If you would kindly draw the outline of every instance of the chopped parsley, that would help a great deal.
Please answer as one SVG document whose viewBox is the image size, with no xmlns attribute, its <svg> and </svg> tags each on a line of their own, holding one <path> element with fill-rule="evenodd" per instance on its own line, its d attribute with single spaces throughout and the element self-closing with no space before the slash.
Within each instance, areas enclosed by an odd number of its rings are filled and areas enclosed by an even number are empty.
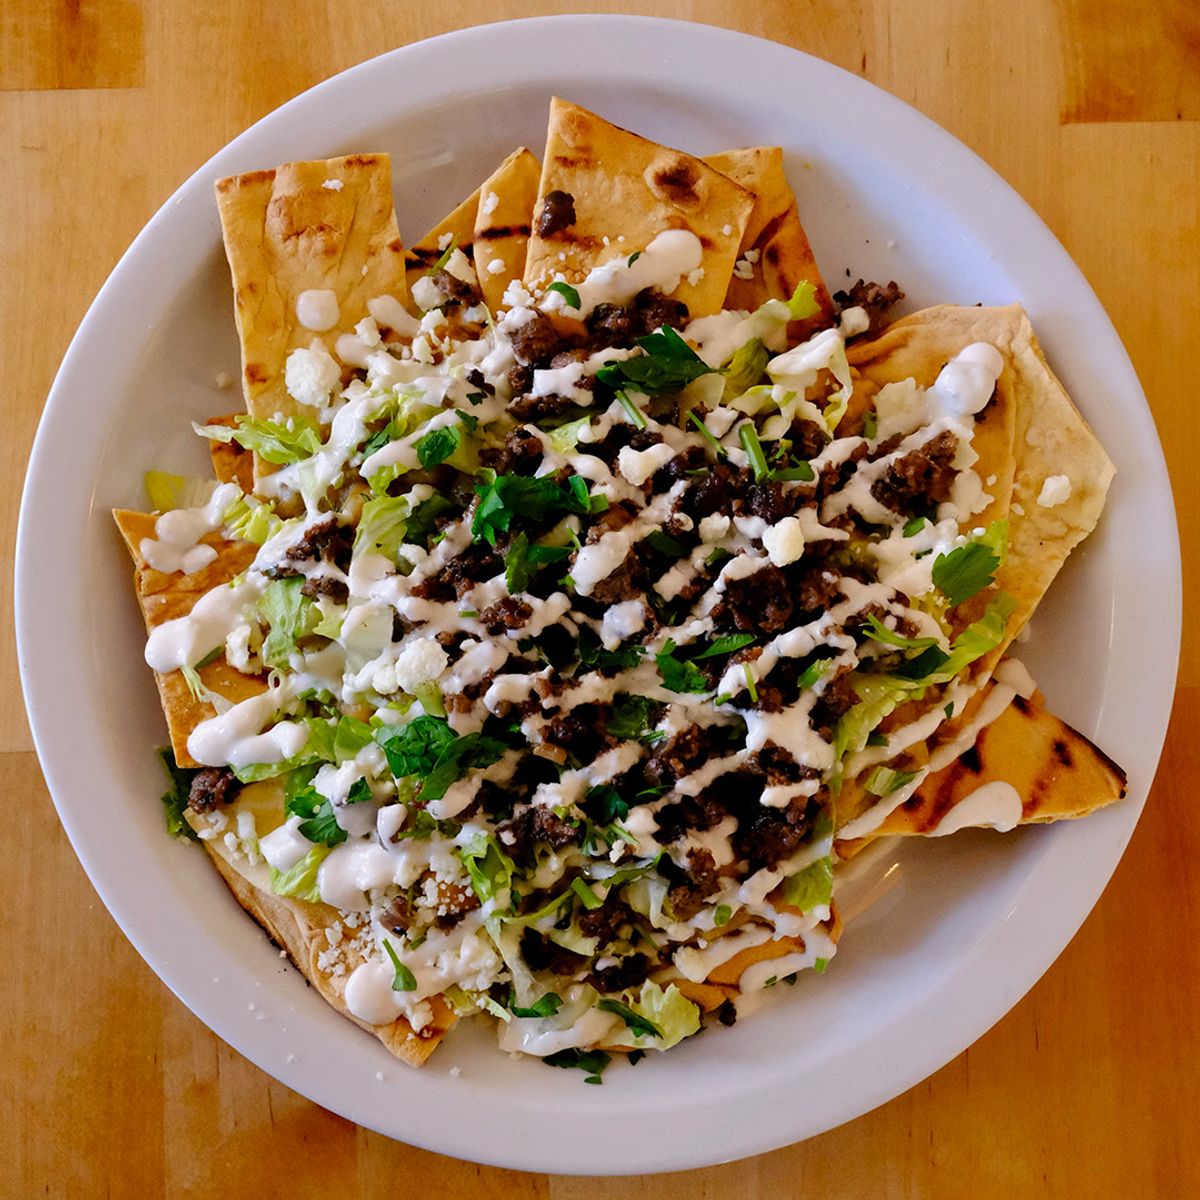
<svg viewBox="0 0 1200 1200">
<path fill-rule="evenodd" d="M 532 1005 L 527 1007 L 518 1006 L 515 1002 L 515 993 L 510 993 L 510 999 L 508 1010 L 512 1015 L 521 1018 L 543 1018 L 555 1015 L 560 1009 L 563 1003 L 561 997 L 553 992 L 547 992 Z"/>
<path fill-rule="evenodd" d="M 622 1002 L 610 998 L 604 997 L 597 1002 L 597 1008 L 618 1015 L 629 1029 L 638 1037 L 651 1037 L 662 1038 L 663 1032 L 658 1026 Z"/>
<path fill-rule="evenodd" d="M 463 437 L 462 428 L 455 426 L 442 426 L 427 433 L 414 444 L 421 466 L 428 469 L 438 465 L 452 456 L 460 447 Z"/>
<path fill-rule="evenodd" d="M 708 683 L 702 671 L 690 661 L 675 657 L 676 643 L 669 638 L 656 656 L 656 662 L 663 685 L 667 690 L 679 693 L 702 693 L 710 690 Z"/>
<path fill-rule="evenodd" d="M 416 979 L 412 972 L 398 957 L 389 940 L 385 937 L 383 941 L 384 948 L 392 964 L 394 971 L 394 977 L 391 987 L 393 991 L 401 992 L 414 991 L 417 987 Z"/>
<path fill-rule="evenodd" d="M 679 334 L 666 325 L 657 332 L 638 338 L 637 345 L 644 351 L 643 355 L 604 365 L 595 375 L 598 382 L 617 391 L 634 390 L 650 397 L 677 392 L 695 379 L 713 372 Z"/>
<path fill-rule="evenodd" d="M 475 489 L 480 498 L 472 523 L 472 533 L 476 540 L 482 538 L 494 546 L 497 533 L 508 532 L 517 517 L 542 523 L 563 513 L 586 514 L 601 511 L 608 505 L 603 497 L 591 497 L 585 480 L 578 476 L 570 476 L 565 487 L 546 476 L 530 477 L 513 474 L 503 474 L 476 485 Z"/>
<path fill-rule="evenodd" d="M 598 1085 L 602 1083 L 601 1075 L 611 1062 L 611 1055 L 603 1051 L 597 1050 L 588 1051 L 572 1048 L 559 1051 L 545 1057 L 541 1060 L 545 1065 L 567 1069 L 578 1069 L 586 1072 L 585 1083 Z"/>
<path fill-rule="evenodd" d="M 577 310 L 581 309 L 581 300 L 577 289 L 562 281 L 555 281 L 548 286 L 547 291 L 555 292 L 562 296 L 568 306 Z"/>
<path fill-rule="evenodd" d="M 530 583 L 540 567 L 546 564 L 559 561 L 569 556 L 571 546 L 549 546 L 531 542 L 524 532 L 520 532 L 512 540 L 505 556 L 505 571 L 506 585 L 510 594 L 515 595 L 528 590 Z"/>
<path fill-rule="evenodd" d="M 1007 521 L 998 521 L 989 526 L 983 535 L 935 559 L 932 570 L 932 581 L 945 596 L 952 609 L 992 584 L 996 572 L 1003 561 L 1007 546 Z"/>
</svg>

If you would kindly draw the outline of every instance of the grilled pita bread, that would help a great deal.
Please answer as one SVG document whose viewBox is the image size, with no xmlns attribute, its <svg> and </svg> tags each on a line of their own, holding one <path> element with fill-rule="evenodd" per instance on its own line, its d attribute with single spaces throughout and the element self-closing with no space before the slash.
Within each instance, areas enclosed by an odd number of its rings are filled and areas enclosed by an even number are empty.
<svg viewBox="0 0 1200 1200">
<path fill-rule="evenodd" d="M 746 225 L 738 251 L 739 261 L 751 255 L 752 274 L 748 280 L 733 274 L 723 304 L 724 308 L 754 310 L 770 299 L 790 299 L 799 283 L 806 281 L 814 286 L 819 313 L 791 327 L 792 336 L 802 338 L 834 322 L 833 306 L 799 217 L 797 202 L 785 175 L 782 150 L 778 147 L 755 147 L 730 150 L 706 157 L 705 162 L 740 185 L 754 197 L 754 205 Z"/>
<path fill-rule="evenodd" d="M 389 157 L 384 154 L 365 154 L 286 165 L 218 180 L 216 194 L 234 290 L 236 320 L 241 343 L 243 387 L 249 414 L 261 418 L 295 415 L 301 408 L 284 387 L 284 367 L 289 352 L 321 338 L 330 349 L 340 334 L 350 331 L 367 313 L 367 300 L 387 293 L 406 300 L 403 249 L 392 204 Z M 338 319 L 332 328 L 319 332 L 303 327 L 296 312 L 299 297 L 308 290 L 332 291 L 337 299 Z M 272 465 L 255 458 L 256 479 L 273 471 Z"/>
<path fill-rule="evenodd" d="M 541 167 L 537 158 L 528 149 L 520 148 L 511 154 L 481 186 L 473 233 L 476 250 L 476 270 L 485 301 L 494 314 L 501 310 L 504 293 L 509 283 L 523 277 L 532 218 L 538 191 Z"/>
<path fill-rule="evenodd" d="M 405 253 L 407 287 L 410 293 L 418 280 L 432 269 L 451 244 L 463 252 L 468 259 L 473 259 L 475 222 L 482 189 L 477 189 L 449 214 L 433 227 Z"/>
<path fill-rule="evenodd" d="M 134 585 L 147 630 L 188 613 L 199 598 L 214 587 L 226 583 L 247 569 L 254 559 L 258 547 L 249 543 L 224 539 L 214 532 L 203 537 L 202 544 L 212 546 L 218 556 L 207 566 L 191 574 L 159 572 L 148 565 L 141 548 L 142 540 L 155 538 L 155 515 L 127 510 L 114 510 L 114 517 L 135 565 Z M 164 673 L 154 672 L 177 764 L 191 769 L 200 765 L 188 752 L 187 739 L 198 723 L 215 715 L 214 705 L 194 695 L 180 670 Z M 262 692 L 266 685 L 262 677 L 245 675 L 228 664 L 223 654 L 197 671 L 204 686 L 235 703 Z"/>
<path fill-rule="evenodd" d="M 344 999 L 346 981 L 356 962 L 342 963 L 340 971 L 322 965 L 324 952 L 350 938 L 343 928 L 343 914 L 331 906 L 277 895 L 270 890 L 270 870 L 264 862 L 252 865 L 244 855 L 228 847 L 221 837 L 205 837 L 201 841 L 240 906 L 264 929 L 270 939 L 282 948 L 299 971 L 337 1012 L 381 1040 L 393 1055 L 412 1066 L 422 1066 L 457 1018 L 440 995 L 428 1000 L 434 1016 L 417 1034 L 403 1017 L 384 1025 L 372 1026 L 351 1014 Z M 280 824 L 283 812 L 282 794 L 277 779 L 246 786 L 225 811 L 229 824 L 235 826 L 239 812 L 253 813 L 259 837 Z M 188 810 L 189 821 L 199 833 L 205 829 L 204 821 Z"/>
<path fill-rule="evenodd" d="M 973 746 L 959 758 L 926 778 L 911 797 L 886 817 L 878 829 L 865 837 L 835 844 L 840 858 L 850 858 L 879 836 L 930 836 L 951 811 L 982 787 L 996 782 L 1011 785 L 1023 801 L 1022 825 L 1082 817 L 1124 797 L 1126 790 L 1126 773 L 1087 738 L 1047 710 L 1039 693 L 1027 700 L 1017 696 L 1001 715 L 981 730 Z"/>
<path fill-rule="evenodd" d="M 671 229 L 690 230 L 701 242 L 703 275 L 694 280 L 684 279 L 672 294 L 686 304 L 693 318 L 720 311 L 755 198 L 749 192 L 699 159 L 648 140 L 609 123 L 585 109 L 556 98 L 552 101 L 546 151 L 525 268 L 525 283 L 532 287 L 543 287 L 560 273 L 572 284 L 581 281 L 590 270 L 610 260 L 642 251 L 658 234 Z M 539 217 L 551 192 L 563 192 L 573 198 L 574 223 L 551 233 L 539 232 Z"/>
</svg>

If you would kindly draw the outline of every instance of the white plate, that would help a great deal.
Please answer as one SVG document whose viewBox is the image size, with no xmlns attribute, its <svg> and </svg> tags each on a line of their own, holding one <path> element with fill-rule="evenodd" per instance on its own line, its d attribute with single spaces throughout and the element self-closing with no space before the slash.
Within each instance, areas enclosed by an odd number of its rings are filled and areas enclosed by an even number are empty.
<svg viewBox="0 0 1200 1200">
<path fill-rule="evenodd" d="M 1172 696 L 1179 632 L 1179 556 L 1169 485 L 1151 417 L 1122 345 L 1081 274 L 1034 213 L 978 158 L 921 115 L 854 76 L 787 48 L 721 30 L 658 20 L 588 15 L 480 27 L 406 48 L 359 66 L 298 97 L 233 142 L 189 180 L 150 222 L 112 274 L 80 327 L 59 373 L 38 432 L 22 508 L 16 569 L 20 666 L 38 751 L 64 825 L 98 892 L 139 951 L 174 992 L 218 1034 L 282 1082 L 355 1121 L 421 1147 L 504 1166 L 556 1172 L 636 1173 L 698 1166 L 766 1150 L 829 1129 L 896 1095 L 947 1062 L 1003 1015 L 1052 963 L 1097 899 L 1131 834 L 1156 765 Z M 400 229 L 410 241 L 470 190 L 519 139 L 540 150 L 549 96 L 558 92 L 644 134 L 699 153 L 753 143 L 782 143 L 816 255 L 833 287 L 849 274 L 902 282 L 913 302 L 1024 302 L 1053 362 L 1117 463 L 1118 475 L 1101 528 L 1067 566 L 1037 618 L 1026 655 L 1052 704 L 1129 769 L 1130 799 L 1083 822 L 1007 835 L 973 834 L 907 847 L 875 867 L 897 886 L 850 927 L 828 975 L 805 979 L 755 1018 L 606 1076 L 604 1087 L 583 1087 L 580 1074 L 504 1057 L 480 1029 L 459 1028 L 420 1073 L 396 1064 L 379 1044 L 336 1016 L 269 947 L 198 852 L 166 838 L 157 798 L 164 784 L 151 748 L 165 741 L 125 558 L 107 510 L 140 503 L 143 470 L 204 463 L 188 422 L 238 407 L 238 395 L 214 389 L 215 371 L 238 372 L 232 305 L 211 186 L 216 177 L 286 161 L 369 149 L 391 152 Z"/>
</svg>

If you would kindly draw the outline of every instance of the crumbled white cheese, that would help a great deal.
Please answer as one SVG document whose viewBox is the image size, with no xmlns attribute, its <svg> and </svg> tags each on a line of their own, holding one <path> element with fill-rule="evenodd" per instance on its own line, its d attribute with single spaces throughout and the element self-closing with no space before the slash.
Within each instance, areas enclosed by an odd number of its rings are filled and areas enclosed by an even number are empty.
<svg viewBox="0 0 1200 1200">
<path fill-rule="evenodd" d="M 366 316 L 355 325 L 355 333 L 368 349 L 381 345 L 381 336 L 376 321 L 370 316 Z"/>
<path fill-rule="evenodd" d="M 500 200 L 498 194 L 494 191 L 488 191 L 483 197 L 480 206 L 480 211 L 483 215 L 488 216 L 492 214 L 499 206 Z"/>
<path fill-rule="evenodd" d="M 779 567 L 785 566 L 801 557 L 805 546 L 805 538 L 800 520 L 794 516 L 788 516 L 766 530 L 762 536 L 763 544 L 773 564 Z"/>
<path fill-rule="evenodd" d="M 1046 507 L 1054 507 L 1063 503 L 1069 499 L 1072 493 L 1072 485 L 1068 476 L 1059 474 L 1047 477 L 1044 482 L 1036 501 L 1039 506 Z"/>
<path fill-rule="evenodd" d="M 395 677 L 400 690 L 412 693 L 418 685 L 436 679 L 448 665 L 449 659 L 444 649 L 432 637 L 409 641 L 395 662 Z"/>
<path fill-rule="evenodd" d="M 730 517 L 724 514 L 715 513 L 701 519 L 699 526 L 700 540 L 706 544 L 712 544 L 718 542 L 727 535 L 731 524 Z"/>
<path fill-rule="evenodd" d="M 701 265 L 687 274 L 686 278 L 689 285 L 694 287 L 698 285 L 705 275 L 705 268 Z"/>
<path fill-rule="evenodd" d="M 733 228 L 731 224 L 726 223 L 722 228 L 722 234 L 727 237 L 732 236 Z"/>
<path fill-rule="evenodd" d="M 498 275 L 504 272 L 506 266 L 502 258 L 494 258 L 487 265 L 487 272 L 491 275 Z"/>
<path fill-rule="evenodd" d="M 754 276 L 754 267 L 748 256 L 744 256 L 736 261 L 733 270 L 733 274 L 736 278 L 744 280 L 752 280 Z"/>
<path fill-rule="evenodd" d="M 314 407 L 321 407 L 327 404 L 331 394 L 340 383 L 342 370 L 326 349 L 320 339 L 314 339 L 308 349 L 297 348 L 290 353 L 285 363 L 285 386 L 289 394 L 300 403 Z"/>
<path fill-rule="evenodd" d="M 453 239 L 454 235 L 452 232 L 448 231 L 438 236 L 438 249 L 444 251 L 450 244 Z"/>
<path fill-rule="evenodd" d="M 322 188 L 327 190 L 336 191 L 342 190 L 344 186 L 344 182 L 339 179 L 331 179 L 325 180 L 322 184 Z"/>
<path fill-rule="evenodd" d="M 843 337 L 849 338 L 865 332 L 869 329 L 870 321 L 865 309 L 860 306 L 853 306 L 843 310 L 840 315 L 839 326 Z"/>
<path fill-rule="evenodd" d="M 446 302 L 446 296 L 437 286 L 431 277 L 423 276 L 413 284 L 411 291 L 412 299 L 424 313 L 439 308 Z"/>
<path fill-rule="evenodd" d="M 676 453 L 672 446 L 664 442 L 640 452 L 627 446 L 622 448 L 618 455 L 618 468 L 625 479 L 636 486 L 640 486 L 653 476 L 658 469 L 670 461 Z"/>
</svg>

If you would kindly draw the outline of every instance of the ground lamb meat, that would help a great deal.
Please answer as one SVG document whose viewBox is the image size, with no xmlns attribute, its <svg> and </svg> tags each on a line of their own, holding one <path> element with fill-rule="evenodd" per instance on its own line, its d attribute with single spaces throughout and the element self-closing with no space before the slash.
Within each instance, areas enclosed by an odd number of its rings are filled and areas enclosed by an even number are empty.
<svg viewBox="0 0 1200 1200">
<path fill-rule="evenodd" d="M 404 934 L 414 922 L 416 914 L 413 905 L 406 894 L 400 893 L 383 910 L 379 916 L 379 922 L 386 929 L 396 934 Z"/>
<path fill-rule="evenodd" d="M 213 767 L 200 770 L 191 779 L 187 806 L 197 812 L 209 812 L 219 805 L 229 804 L 237 796 L 243 785 L 228 767 Z"/>
<path fill-rule="evenodd" d="M 535 230 L 539 237 L 548 238 L 575 224 L 576 216 L 573 195 L 564 191 L 555 189 L 547 193 L 544 199 L 541 211 L 537 218 Z"/>
<path fill-rule="evenodd" d="M 514 363 L 507 373 L 507 379 L 510 392 L 514 397 L 519 396 L 531 389 L 533 380 L 533 367 L 519 363 Z"/>
<path fill-rule="evenodd" d="M 645 955 L 637 954 L 619 959 L 614 965 L 602 968 L 596 968 L 588 975 L 587 980 L 598 992 L 605 993 L 619 992 L 631 988 L 640 986 L 646 979 L 649 971 L 649 963 Z"/>
<path fill-rule="evenodd" d="M 777 523 L 787 516 L 793 515 L 804 496 L 797 488 L 787 492 L 781 483 L 772 482 L 752 485 L 749 489 L 746 500 L 746 508 L 751 515 L 760 517 L 772 524 Z"/>
<path fill-rule="evenodd" d="M 482 302 L 482 293 L 477 285 L 459 278 L 448 271 L 443 270 L 436 273 L 432 278 L 432 282 L 449 301 L 460 304 L 465 307 L 475 306 Z"/>
<path fill-rule="evenodd" d="M 563 347 L 563 338 L 547 315 L 534 309 L 533 317 L 517 328 L 511 331 L 509 335 L 514 355 L 518 363 L 531 366 L 547 362 Z"/>
<path fill-rule="evenodd" d="M 479 614 L 479 619 L 484 625 L 488 633 L 493 636 L 500 636 L 507 630 L 515 630 L 523 626 L 532 614 L 532 607 L 527 603 L 512 596 L 507 596 L 486 608 Z"/>
<path fill-rule="evenodd" d="M 830 679 L 811 711 L 810 718 L 813 728 L 826 735 L 831 732 L 833 726 L 840 717 L 858 702 L 858 696 L 851 681 L 851 672 L 846 671 Z"/>
<path fill-rule="evenodd" d="M 306 561 L 322 559 L 333 562 L 344 569 L 348 567 L 352 551 L 354 532 L 353 527 L 341 525 L 335 518 L 330 517 L 309 527 L 298 541 L 287 549 L 286 558 L 292 562 Z"/>
<path fill-rule="evenodd" d="M 516 860 L 527 863 L 533 862 L 536 845 L 542 844 L 556 850 L 579 841 L 579 831 L 566 820 L 557 816 L 552 810 L 540 805 L 527 805 L 506 822 L 497 827 L 497 834 L 506 853 Z"/>
<path fill-rule="evenodd" d="M 315 574 L 307 579 L 301 588 L 302 594 L 312 598 L 316 598 L 322 595 L 329 596 L 335 603 L 342 604 L 346 603 L 349 597 L 349 589 L 347 583 L 325 574 Z"/>
<path fill-rule="evenodd" d="M 603 606 L 616 604 L 627 600 L 640 599 L 645 593 L 645 571 L 636 553 L 632 550 L 619 568 L 608 576 L 595 584 L 589 598 L 596 604 Z"/>
<path fill-rule="evenodd" d="M 485 448 L 480 451 L 480 459 L 483 465 L 493 468 L 499 474 L 513 474 L 534 475 L 544 456 L 544 449 L 540 438 L 530 429 L 519 427 L 507 433 L 503 446 L 499 448 Z"/>
<path fill-rule="evenodd" d="M 549 971 L 557 975 L 574 976 L 586 965 L 587 959 L 582 955 L 573 952 L 559 945 L 532 928 L 526 928 L 522 934 L 520 946 L 522 955 L 530 968 L 535 971 Z"/>
<path fill-rule="evenodd" d="M 511 402 L 508 407 L 508 412 L 515 420 L 526 423 L 534 423 L 557 416 L 576 406 L 576 401 L 570 397 L 555 394 L 541 396 L 525 395 Z"/>
<path fill-rule="evenodd" d="M 746 859 L 751 873 L 763 867 L 772 869 L 798 851 L 809 836 L 811 827 L 806 800 L 802 797 L 799 804 L 794 803 L 784 810 L 767 808 L 760 805 L 747 809 L 733 836 L 735 851 L 740 857 Z"/>
<path fill-rule="evenodd" d="M 678 920 L 685 921 L 696 915 L 704 905 L 706 899 L 717 890 L 719 879 L 712 853 L 706 849 L 691 849 L 688 853 L 688 866 L 685 882 L 677 885 L 668 891 L 668 899 L 672 910 Z"/>
<path fill-rule="evenodd" d="M 788 436 L 792 442 L 793 453 L 803 459 L 810 460 L 818 456 L 824 449 L 830 440 L 830 434 L 817 422 L 802 418 L 793 422 Z"/>
<path fill-rule="evenodd" d="M 627 904 L 615 896 L 609 896 L 599 908 L 583 911 L 578 918 L 579 927 L 584 936 L 596 938 L 598 945 L 601 949 L 616 940 L 622 927 L 634 923 L 634 914 Z"/>
<path fill-rule="evenodd" d="M 722 611 L 738 630 L 771 634 L 780 633 L 788 627 L 794 605 L 787 577 L 779 567 L 769 563 L 750 575 L 737 579 L 726 579 Z"/>
<path fill-rule="evenodd" d="M 834 293 L 833 299 L 842 308 L 861 307 L 866 311 L 870 324 L 867 333 L 876 333 L 886 322 L 886 316 L 891 307 L 903 299 L 905 294 L 894 280 L 884 284 L 864 281 L 861 277 L 850 289 Z"/>
<path fill-rule="evenodd" d="M 483 394 L 489 396 L 495 395 L 496 388 L 488 382 L 482 373 L 478 368 L 470 368 L 466 374 L 466 379 L 469 384 Z"/>
<path fill-rule="evenodd" d="M 544 741 L 560 748 L 580 762 L 591 761 L 616 743 L 605 731 L 606 719 L 609 711 L 607 706 L 583 704 L 548 719 L 542 729 L 542 737 Z"/>
<path fill-rule="evenodd" d="M 652 755 L 645 766 L 646 777 L 655 785 L 672 784 L 684 776 L 693 772 L 711 755 L 712 745 L 708 730 L 698 725 L 693 725 L 672 738 Z"/>
<path fill-rule="evenodd" d="M 797 762 L 789 751 L 773 742 L 768 741 L 762 749 L 751 756 L 750 765 L 764 773 L 768 786 L 779 786 L 799 783 L 807 779 L 819 778 L 820 772 L 810 767 L 803 766 Z"/>
<path fill-rule="evenodd" d="M 727 513 L 732 509 L 734 499 L 744 494 L 749 482 L 749 478 L 727 463 L 721 462 L 711 466 L 681 498 L 682 509 L 696 521 L 716 513 Z"/>
<path fill-rule="evenodd" d="M 827 610 L 839 593 L 839 578 L 838 573 L 820 565 L 789 569 L 789 581 L 795 611 L 808 615 Z"/>
<path fill-rule="evenodd" d="M 414 585 L 410 593 L 420 598 L 447 602 L 461 598 L 479 583 L 492 578 L 503 569 L 503 561 L 486 543 L 478 542 L 472 544 L 432 575 Z"/>
<path fill-rule="evenodd" d="M 587 318 L 587 328 L 595 348 L 632 344 L 637 338 L 656 331 L 663 326 L 680 327 L 686 323 L 689 315 L 687 305 L 652 289 L 643 289 L 629 305 L 599 304 Z"/>
<path fill-rule="evenodd" d="M 958 438 L 951 430 L 945 430 L 924 445 L 890 464 L 881 478 L 872 485 L 871 494 L 878 501 L 893 511 L 902 514 L 910 513 L 919 508 L 923 509 L 948 500 L 956 473 L 952 464 L 958 447 Z"/>
</svg>

